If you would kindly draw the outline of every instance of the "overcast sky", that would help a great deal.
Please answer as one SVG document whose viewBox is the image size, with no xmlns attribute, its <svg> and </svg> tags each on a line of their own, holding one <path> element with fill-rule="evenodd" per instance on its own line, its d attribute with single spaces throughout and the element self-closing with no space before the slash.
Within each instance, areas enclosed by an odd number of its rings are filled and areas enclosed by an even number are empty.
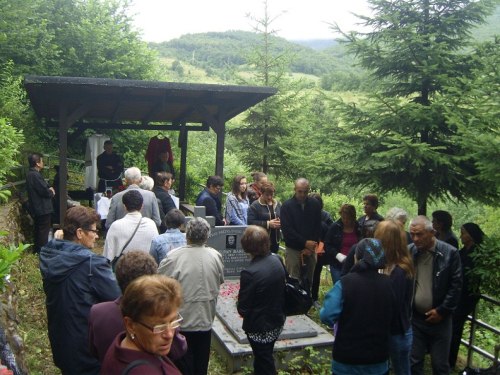
<svg viewBox="0 0 500 375">
<path fill-rule="evenodd" d="M 142 29 L 143 40 L 156 42 L 167 41 L 189 33 L 199 33 L 213 31 L 239 30 L 252 31 L 252 22 L 244 16 L 249 13 L 256 18 L 262 17 L 264 10 L 263 0 L 176 0 L 172 1 L 164 0 L 136 0 L 132 9 L 136 27 Z M 278 18 L 271 24 L 271 28 L 278 31 L 277 35 L 290 40 L 325 39 L 336 38 L 328 24 L 336 22 L 346 31 L 356 29 L 357 18 L 349 13 L 369 15 L 367 0 L 268 0 L 268 12 L 273 16 L 286 12 Z"/>
</svg>

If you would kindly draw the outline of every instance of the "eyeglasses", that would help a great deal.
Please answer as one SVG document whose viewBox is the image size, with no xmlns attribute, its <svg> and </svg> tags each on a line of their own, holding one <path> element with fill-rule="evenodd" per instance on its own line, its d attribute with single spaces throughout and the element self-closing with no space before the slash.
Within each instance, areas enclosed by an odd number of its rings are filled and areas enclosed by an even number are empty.
<svg viewBox="0 0 500 375">
<path fill-rule="evenodd" d="M 174 330 L 179 327 L 180 327 L 183 321 L 183 320 L 182 316 L 178 313 L 177 315 L 177 319 L 169 323 L 155 326 L 151 327 L 139 321 L 136 322 L 140 324 L 146 328 L 148 328 L 154 334 L 159 334 L 163 332 L 168 328 Z"/>
<path fill-rule="evenodd" d="M 98 234 L 99 232 L 99 230 L 95 229 L 82 229 L 85 231 L 89 231 L 95 233 L 93 234 Z"/>
</svg>

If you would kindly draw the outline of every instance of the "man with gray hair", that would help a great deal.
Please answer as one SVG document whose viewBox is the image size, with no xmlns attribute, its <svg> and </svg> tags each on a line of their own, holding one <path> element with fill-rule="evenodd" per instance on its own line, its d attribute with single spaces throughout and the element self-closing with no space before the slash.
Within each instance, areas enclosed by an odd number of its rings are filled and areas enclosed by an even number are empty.
<svg viewBox="0 0 500 375">
<path fill-rule="evenodd" d="M 135 167 L 130 167 L 125 172 L 125 179 L 128 186 L 127 190 L 116 194 L 111 198 L 110 206 L 105 225 L 108 230 L 112 223 L 117 220 L 121 219 L 126 216 L 126 211 L 122 201 L 122 198 L 126 191 L 135 190 L 139 191 L 143 198 L 143 203 L 144 207 L 141 211 L 142 217 L 147 217 L 154 221 L 157 227 L 159 227 L 161 223 L 158 204 L 156 197 L 153 192 L 141 189 L 139 186 L 142 180 L 141 171 Z"/>
<path fill-rule="evenodd" d="M 416 285 L 412 318 L 413 340 L 411 351 L 411 375 L 424 375 L 424 362 L 426 351 L 430 351 L 433 375 L 448 375 L 450 371 L 448 360 L 452 329 L 452 321 L 451 316 L 457 305 L 460 297 L 462 285 L 461 265 L 459 253 L 456 248 L 435 238 L 432 223 L 426 216 L 418 216 L 411 219 L 409 227 L 411 236 L 414 242 L 408 247 L 413 259 L 416 272 Z"/>
<path fill-rule="evenodd" d="M 309 197 L 309 191 L 310 185 L 308 180 L 304 178 L 300 178 L 295 181 L 294 191 L 295 195 L 283 203 L 281 209 L 281 227 L 286 246 L 285 253 L 286 268 L 290 276 L 302 279 L 300 272 L 301 266 L 301 255 L 303 255 L 304 261 L 307 266 L 307 276 L 310 283 L 312 283 L 314 270 L 316 263 L 316 257 L 315 250 L 316 246 L 319 241 L 322 227 L 321 214 L 321 207 L 319 202 L 315 198 Z"/>
<path fill-rule="evenodd" d="M 186 368 L 180 368 L 177 362 L 176 363 L 183 374 L 207 374 L 210 352 L 212 324 L 215 317 L 217 299 L 220 286 L 224 281 L 222 256 L 218 251 L 205 245 L 210 235 L 210 226 L 206 220 L 202 218 L 195 217 L 186 224 L 186 234 L 187 246 L 185 246 L 170 250 L 160 264 L 158 273 L 178 280 L 183 290 L 184 305 L 179 308 L 179 312 L 184 319 L 181 329 L 181 334 L 185 336 L 188 346 L 188 353 L 184 356 Z"/>
</svg>

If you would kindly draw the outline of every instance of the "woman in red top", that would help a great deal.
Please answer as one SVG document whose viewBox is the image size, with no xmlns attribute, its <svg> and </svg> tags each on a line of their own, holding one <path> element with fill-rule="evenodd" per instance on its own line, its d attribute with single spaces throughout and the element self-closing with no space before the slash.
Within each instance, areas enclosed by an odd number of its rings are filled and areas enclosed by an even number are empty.
<svg viewBox="0 0 500 375">
<path fill-rule="evenodd" d="M 176 309 L 182 304 L 182 290 L 178 281 L 162 275 L 149 275 L 138 278 L 131 282 L 126 289 L 120 306 L 124 319 L 125 331 L 118 335 L 105 356 L 101 370 L 102 374 L 115 375 L 122 374 L 126 369 L 128 374 L 133 375 L 149 374 L 154 375 L 181 375 L 180 371 L 167 356 L 170 351 L 176 328 L 182 324 L 182 318 Z"/>
</svg>

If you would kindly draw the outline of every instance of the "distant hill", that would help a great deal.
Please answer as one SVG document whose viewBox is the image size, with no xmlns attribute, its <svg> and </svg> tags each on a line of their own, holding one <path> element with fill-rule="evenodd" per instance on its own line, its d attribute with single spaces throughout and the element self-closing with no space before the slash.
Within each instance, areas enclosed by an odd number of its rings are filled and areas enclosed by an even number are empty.
<svg viewBox="0 0 500 375">
<path fill-rule="evenodd" d="M 333 39 L 333 37 L 330 39 L 322 39 L 300 40 L 290 40 L 290 42 L 305 46 L 311 48 L 315 50 L 322 50 L 326 48 L 328 48 L 334 45 L 338 44 L 338 42 Z"/>
</svg>

